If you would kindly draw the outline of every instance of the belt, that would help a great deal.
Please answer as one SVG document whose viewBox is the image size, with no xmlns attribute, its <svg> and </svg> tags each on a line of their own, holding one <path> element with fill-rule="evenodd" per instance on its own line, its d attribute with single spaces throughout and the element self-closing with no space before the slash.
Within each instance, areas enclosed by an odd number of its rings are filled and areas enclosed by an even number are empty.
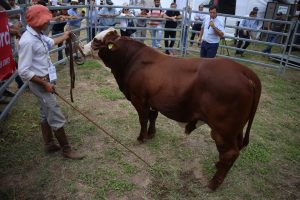
<svg viewBox="0 0 300 200">
<path fill-rule="evenodd" d="M 50 82 L 49 75 L 48 74 L 44 76 L 36 76 L 39 78 L 43 80 L 43 81 L 47 81 Z"/>
</svg>

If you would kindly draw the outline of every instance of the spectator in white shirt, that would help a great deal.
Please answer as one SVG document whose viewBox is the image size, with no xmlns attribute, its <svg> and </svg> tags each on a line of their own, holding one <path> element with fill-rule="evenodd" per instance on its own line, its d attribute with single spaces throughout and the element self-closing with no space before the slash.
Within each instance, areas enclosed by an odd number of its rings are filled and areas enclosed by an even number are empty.
<svg viewBox="0 0 300 200">
<path fill-rule="evenodd" d="M 199 36 L 200 34 L 202 23 L 207 15 L 202 13 L 196 13 L 194 17 L 194 23 L 193 21 L 192 31 L 195 31 L 199 32 L 196 34 Z M 196 33 L 197 32 L 192 32 L 190 39 L 191 40 L 190 42 L 190 46 L 194 45 L 193 44 L 192 40 L 194 40 Z M 203 12 L 204 6 L 203 4 L 200 4 L 198 8 L 199 11 L 202 12 Z"/>
</svg>

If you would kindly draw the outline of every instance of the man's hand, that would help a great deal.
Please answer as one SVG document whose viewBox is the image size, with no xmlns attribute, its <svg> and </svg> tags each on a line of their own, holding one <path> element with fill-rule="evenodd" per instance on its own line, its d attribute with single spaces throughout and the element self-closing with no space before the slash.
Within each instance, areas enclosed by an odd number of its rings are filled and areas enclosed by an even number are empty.
<svg viewBox="0 0 300 200">
<path fill-rule="evenodd" d="M 47 92 L 52 93 L 55 91 L 54 85 L 50 84 L 52 83 L 46 82 L 43 87 L 44 87 L 44 88 Z"/>
<path fill-rule="evenodd" d="M 213 20 L 210 20 L 209 25 L 213 28 L 215 28 L 215 24 L 214 24 Z"/>
<path fill-rule="evenodd" d="M 202 38 L 198 40 L 198 46 L 200 46 L 202 42 Z"/>
<path fill-rule="evenodd" d="M 65 31 L 63 34 L 64 40 L 68 39 L 70 36 L 70 31 Z"/>
</svg>

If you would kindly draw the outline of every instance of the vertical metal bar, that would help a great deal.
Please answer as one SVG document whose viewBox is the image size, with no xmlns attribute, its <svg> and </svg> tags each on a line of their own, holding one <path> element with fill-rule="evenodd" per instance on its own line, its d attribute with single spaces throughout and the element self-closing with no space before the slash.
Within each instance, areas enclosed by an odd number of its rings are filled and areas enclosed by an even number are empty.
<svg viewBox="0 0 300 200">
<path fill-rule="evenodd" d="M 184 10 L 183 8 L 183 12 L 182 16 L 183 16 L 181 23 L 181 34 L 180 34 L 181 36 L 179 40 L 179 45 L 180 45 L 179 47 L 181 56 L 185 56 L 185 53 L 183 51 L 183 39 L 184 35 L 185 21 L 187 17 L 187 16 L 188 0 L 186 1 L 186 5 Z"/>
<path fill-rule="evenodd" d="M 299 24 L 299 20 L 298 19 L 295 23 L 295 27 L 294 25 L 295 28 L 293 33 L 291 34 L 293 34 L 292 39 L 290 45 L 289 51 L 287 57 L 286 56 L 286 61 L 283 69 L 283 73 L 284 73 L 287 67 L 291 53 L 293 47 L 294 41 L 295 43 L 295 38 Z"/>
<path fill-rule="evenodd" d="M 285 69 L 284 68 L 286 67 L 283 67 L 284 58 L 286 54 L 286 50 L 289 43 L 289 39 L 292 31 L 293 24 L 290 24 L 289 29 L 289 30 L 285 43 L 283 50 L 281 59 L 280 60 L 280 65 L 278 69 L 279 69 L 278 74 L 281 74 L 279 75 L 283 74 Z M 286 61 L 287 63 L 287 60 Z"/>
<path fill-rule="evenodd" d="M 185 31 L 184 34 L 186 34 L 186 38 L 183 38 L 185 44 L 184 55 L 185 56 L 186 56 L 188 48 L 188 44 L 189 44 L 188 42 L 190 30 L 190 24 L 191 26 L 190 22 L 192 21 L 191 17 L 192 19 L 192 11 L 191 9 L 193 8 L 187 7 L 187 11 L 186 14 L 188 18 L 188 22 L 187 27 L 185 25 L 184 29 L 187 28 L 187 29 L 183 31 Z"/>
<path fill-rule="evenodd" d="M 87 26 L 86 29 L 88 38 L 87 41 L 88 43 L 91 40 L 92 36 L 92 30 L 93 28 L 91 23 L 92 19 L 92 17 L 93 5 L 91 4 L 87 5 L 86 3 L 87 7 L 86 7 L 87 9 L 86 18 L 87 16 L 86 21 L 87 22 L 86 25 Z M 86 1 L 88 0 L 84 0 Z"/>
</svg>

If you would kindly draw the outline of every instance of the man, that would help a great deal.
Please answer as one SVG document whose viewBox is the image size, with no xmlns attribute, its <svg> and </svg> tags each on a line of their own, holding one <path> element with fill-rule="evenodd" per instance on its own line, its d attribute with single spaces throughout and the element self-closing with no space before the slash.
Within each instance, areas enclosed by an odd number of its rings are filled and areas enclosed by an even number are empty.
<svg viewBox="0 0 300 200">
<path fill-rule="evenodd" d="M 111 6 L 113 5 L 113 2 L 111 0 L 107 0 L 106 3 L 107 5 L 111 5 L 109 7 L 105 7 L 104 7 L 100 10 L 99 14 L 102 18 L 101 20 L 102 26 L 109 26 L 105 28 L 99 28 L 101 29 L 100 32 L 110 27 L 115 26 L 116 22 L 115 17 L 119 15 L 119 12 L 115 9 L 117 8 L 110 7 Z"/>
<path fill-rule="evenodd" d="M 241 28 L 239 31 L 239 38 L 250 39 L 250 37 L 253 31 L 245 29 L 242 28 L 257 29 L 258 25 L 258 21 L 255 19 L 257 16 L 257 12 L 255 11 L 251 11 L 249 15 L 249 16 L 254 19 L 243 19 L 239 25 Z M 245 41 L 239 40 L 237 44 L 237 48 L 239 48 L 246 49 L 250 44 L 250 42 L 249 41 Z M 242 50 L 236 50 L 236 51 L 235 55 L 241 57 L 243 56 L 244 51 Z"/>
<path fill-rule="evenodd" d="M 20 40 L 19 45 L 19 67 L 18 72 L 24 81 L 28 81 L 30 90 L 37 96 L 40 104 L 40 118 L 43 137 L 45 145 L 44 146 L 45 152 L 50 153 L 58 151 L 62 148 L 62 153 L 64 157 L 72 159 L 81 159 L 84 157 L 73 150 L 72 150 L 68 142 L 64 129 L 65 119 L 59 107 L 54 94 L 54 83 L 56 76 L 55 68 L 50 59 L 49 51 L 52 46 L 61 43 L 69 37 L 69 32 L 65 32 L 62 36 L 52 39 L 42 34 L 44 30 L 46 30 L 52 17 L 51 13 L 46 6 L 39 5 L 34 5 L 29 7 L 26 14 L 27 27 Z M 60 145 L 60 147 L 54 143 L 52 129 Z"/>
<path fill-rule="evenodd" d="M 81 20 L 83 19 L 78 19 L 85 16 L 83 14 L 78 12 L 77 8 L 72 8 L 68 10 L 68 15 L 72 17 L 73 19 L 74 20 L 69 20 L 67 23 L 67 30 L 70 31 L 75 29 L 79 29 L 81 25 Z M 78 0 L 71 0 L 71 5 L 78 5 Z M 74 33 L 79 37 L 80 35 L 80 30 L 75 32 Z"/>
<path fill-rule="evenodd" d="M 160 42 L 162 38 L 162 21 L 160 20 L 150 20 L 149 24 L 150 28 L 153 28 L 150 32 L 152 40 L 152 47 L 155 48 L 160 48 Z M 163 18 L 164 13 L 163 12 L 163 11 L 159 9 L 151 9 L 149 13 L 148 12 L 148 17 L 153 18 Z M 154 0 L 154 2 L 155 8 L 160 8 L 160 0 Z"/>
<path fill-rule="evenodd" d="M 172 29 L 176 29 L 177 25 L 177 20 L 180 19 L 181 19 L 181 15 L 179 11 L 169 10 L 167 10 L 163 17 L 167 20 L 165 24 L 165 28 Z M 176 30 L 165 30 L 164 36 L 165 40 L 165 48 L 167 48 L 165 52 L 167 54 L 175 55 L 172 49 L 174 45 L 176 36 Z M 170 8 L 174 9 L 178 8 L 177 7 L 176 3 L 171 3 L 171 4 Z M 168 38 L 172 39 L 170 42 L 170 46 Z M 168 49 L 169 48 L 171 49 Z"/>
<path fill-rule="evenodd" d="M 284 32 L 284 28 L 285 24 L 283 23 L 278 23 L 272 22 L 274 23 L 269 23 L 268 28 L 269 31 L 280 32 Z M 279 35 L 275 34 L 269 34 L 267 40 L 267 42 L 274 43 L 276 42 Z M 272 44 L 268 44 L 266 48 L 261 52 L 266 53 L 271 53 L 271 50 L 273 45 Z M 276 14 L 276 16 L 275 20 L 283 20 L 283 16 L 282 12 L 280 12 Z"/>
<path fill-rule="evenodd" d="M 136 33 L 136 37 L 140 37 L 140 39 L 136 39 L 139 41 L 143 43 L 144 43 L 144 41 L 146 37 L 147 30 L 145 29 L 137 29 Z M 147 24 L 147 20 L 145 19 L 141 19 L 137 18 L 136 23 L 137 21 L 136 26 L 139 27 L 143 27 L 145 28 Z M 147 17 L 147 15 L 149 11 L 146 9 L 140 9 L 140 12 L 135 16 L 139 17 L 143 17 L 143 18 Z"/>
<path fill-rule="evenodd" d="M 196 33 L 197 30 L 198 33 L 196 34 L 199 35 L 199 33 L 201 30 L 202 23 L 204 20 L 206 16 L 206 14 L 198 13 L 196 13 L 194 17 L 194 22 L 192 28 L 193 29 L 191 30 L 196 31 L 194 32 L 192 32 L 190 39 L 191 40 L 190 42 L 190 46 L 193 46 L 193 41 L 195 37 Z M 204 4 L 200 4 L 198 8 L 199 11 L 202 12 L 203 12 L 204 8 Z"/>
<path fill-rule="evenodd" d="M 222 20 L 217 17 L 217 13 L 216 6 L 212 5 L 209 9 L 209 16 L 206 16 L 206 17 L 202 25 L 199 38 L 199 43 L 201 43 L 200 57 L 214 58 L 216 55 L 219 46 L 219 42 L 222 37 L 224 37 L 224 24 Z"/>
</svg>

